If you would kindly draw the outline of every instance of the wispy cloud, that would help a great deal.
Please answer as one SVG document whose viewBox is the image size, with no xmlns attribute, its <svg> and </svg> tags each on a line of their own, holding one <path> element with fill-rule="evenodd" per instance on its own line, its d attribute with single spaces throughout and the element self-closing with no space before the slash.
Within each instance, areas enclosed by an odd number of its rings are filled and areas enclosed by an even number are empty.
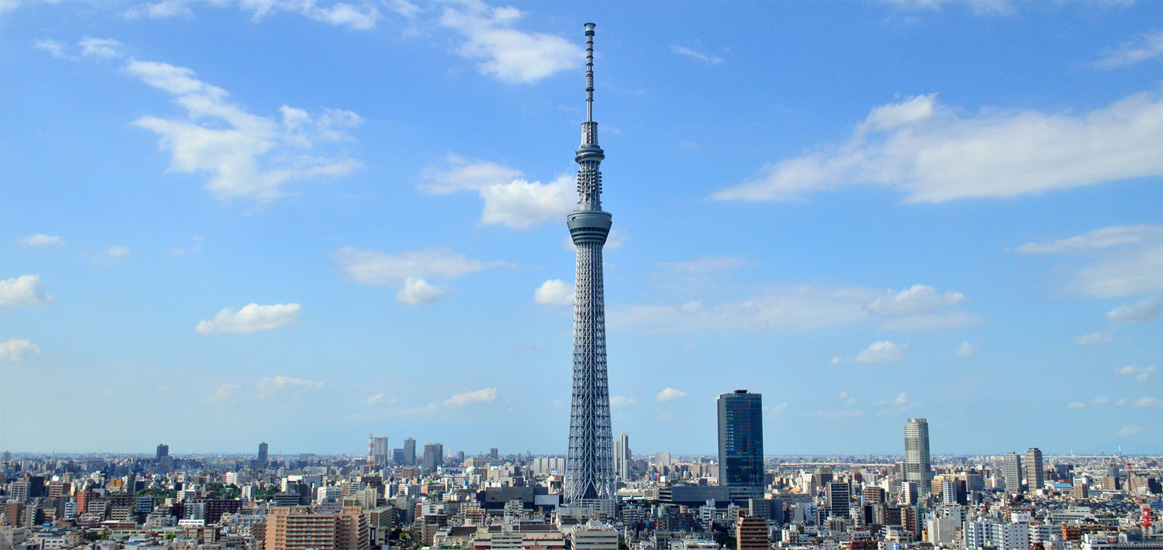
<svg viewBox="0 0 1163 550">
<path fill-rule="evenodd" d="M 268 16 L 280 13 L 295 13 L 319 22 L 360 30 L 372 29 L 384 16 L 381 7 L 402 16 L 411 17 L 420 9 L 407 0 L 394 0 L 390 2 L 374 2 L 367 0 L 334 1 L 330 0 L 161 0 L 134 5 L 125 12 L 126 18 L 149 18 L 194 17 L 192 6 L 206 4 L 214 6 L 237 5 L 240 10 L 250 13 L 253 20 L 259 21 Z"/>
<path fill-rule="evenodd" d="M 1062 254 L 1068 261 L 1082 263 L 1070 272 L 1070 279 L 1064 284 L 1067 291 L 1086 297 L 1107 298 L 1163 293 L 1163 278 L 1158 275 L 1163 272 L 1163 226 L 1151 225 L 1115 226 L 1098 229 L 1082 235 L 1052 241 L 1026 243 L 1013 250 L 1019 254 Z M 1150 299 L 1140 304 L 1108 313 L 1108 319 L 1129 318 L 1139 315 L 1149 315 L 1154 307 Z"/>
<path fill-rule="evenodd" d="M 19 362 L 28 359 L 34 358 L 40 356 L 40 351 L 39 347 L 24 339 L 10 339 L 0 343 L 0 362 Z"/>
<path fill-rule="evenodd" d="M 65 243 L 63 239 L 59 236 L 52 236 L 44 234 L 37 234 L 19 239 L 18 242 L 27 246 L 32 246 L 36 247 L 43 246 L 64 245 Z"/>
<path fill-rule="evenodd" d="M 113 39 L 85 37 L 78 44 L 82 50 L 82 56 L 87 57 L 94 57 L 108 59 L 119 58 L 124 56 L 124 46 L 118 41 Z"/>
<path fill-rule="evenodd" d="M 684 46 L 678 45 L 672 45 L 671 49 L 674 53 L 696 59 L 707 63 L 716 64 L 722 62 L 722 59 L 716 56 L 704 54 Z"/>
<path fill-rule="evenodd" d="M 1116 369 L 1116 374 L 1127 376 L 1131 376 L 1135 381 L 1144 382 L 1149 379 L 1152 374 L 1158 371 L 1158 367 L 1155 365 L 1151 365 L 1143 367 L 1132 364 Z"/>
<path fill-rule="evenodd" d="M 1083 115 L 987 109 L 967 118 L 960 115 L 958 110 L 938 103 L 935 94 L 918 96 L 874 108 L 842 144 L 817 147 L 817 152 L 778 161 L 763 168 L 761 177 L 713 193 L 718 200 L 747 201 L 802 200 L 806 195 L 847 185 L 883 185 L 903 194 L 906 203 L 934 203 L 973 198 L 999 198 L 1030 195 L 1136 177 L 1156 176 L 1163 173 L 1163 104 L 1158 93 L 1144 92 Z"/>
<path fill-rule="evenodd" d="M 224 308 L 211 320 L 202 320 L 195 326 L 195 331 L 201 334 L 230 333 L 247 333 L 277 329 L 299 322 L 300 303 L 264 305 L 251 303 L 236 311 L 230 308 Z"/>
<path fill-rule="evenodd" d="M 632 406 L 636 405 L 636 400 L 622 396 L 614 396 L 610 398 L 610 404 L 611 408 L 619 408 L 628 406 Z"/>
<path fill-rule="evenodd" d="M 1125 324 L 1130 323 L 1144 323 L 1159 318 L 1163 310 L 1163 300 L 1157 297 L 1142 300 L 1136 303 L 1120 305 L 1107 313 L 1107 320 L 1113 323 Z"/>
<path fill-rule="evenodd" d="M 1078 345 L 1089 345 L 1112 342 L 1113 338 L 1111 332 L 1096 332 L 1080 336 L 1074 340 Z"/>
<path fill-rule="evenodd" d="M 534 83 L 561 71 L 579 67 L 585 51 L 576 43 L 556 35 L 517 30 L 515 26 L 526 14 L 511 6 L 491 7 L 479 0 L 466 0 L 458 4 L 446 5 L 439 23 L 459 33 L 464 40 L 455 51 L 460 56 L 477 61 L 480 72 L 510 84 Z"/>
<path fill-rule="evenodd" d="M 1144 33 L 1131 40 L 1125 41 L 1116 48 L 1112 48 L 1105 51 L 1103 57 L 1094 64 L 1098 68 L 1108 70 L 1128 66 L 1163 57 L 1163 29 Z"/>
<path fill-rule="evenodd" d="M 270 378 L 265 378 L 256 385 L 256 391 L 259 399 L 267 399 L 282 395 L 291 396 L 297 396 L 303 393 L 318 391 L 323 388 L 323 383 L 295 378 L 280 375 Z"/>
<path fill-rule="evenodd" d="M 396 300 L 411 305 L 427 304 L 451 293 L 453 289 L 445 285 L 433 285 L 425 279 L 431 277 L 448 280 L 507 264 L 499 261 L 487 262 L 472 259 L 449 249 L 423 249 L 392 254 L 370 249 L 359 249 L 348 246 L 338 250 L 334 256 L 339 261 L 339 269 L 347 280 L 360 284 L 396 287 L 401 287 Z"/>
<path fill-rule="evenodd" d="M 209 397 L 210 401 L 220 402 L 224 402 L 229 400 L 235 396 L 241 389 L 241 386 L 226 383 L 219 386 Z"/>
<path fill-rule="evenodd" d="M 964 342 L 956 349 L 955 354 L 961 357 L 967 357 L 971 355 L 975 351 L 975 347 L 967 341 Z"/>
<path fill-rule="evenodd" d="M 497 388 L 487 388 L 454 395 L 444 402 L 444 406 L 463 406 L 476 403 L 485 403 L 495 401 L 497 396 Z"/>
</svg>

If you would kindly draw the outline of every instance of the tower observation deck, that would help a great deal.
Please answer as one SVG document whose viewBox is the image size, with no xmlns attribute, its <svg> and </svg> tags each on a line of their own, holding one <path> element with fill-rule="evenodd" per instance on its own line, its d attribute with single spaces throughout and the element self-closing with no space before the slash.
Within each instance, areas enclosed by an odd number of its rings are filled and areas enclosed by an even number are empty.
<svg viewBox="0 0 1163 550">
<path fill-rule="evenodd" d="M 600 209 L 602 184 L 600 166 L 605 154 L 598 144 L 597 123 L 593 121 L 593 41 L 595 24 L 588 22 L 585 26 L 587 40 L 586 87 L 587 119 L 582 124 L 581 144 L 574 159 L 579 165 L 577 184 L 579 196 L 576 210 L 567 215 L 567 225 L 577 250 L 575 294 L 572 394 L 569 446 L 564 483 L 564 500 L 567 505 L 586 508 L 598 513 L 613 514 L 615 494 L 606 351 L 602 251 L 612 223 L 611 214 Z"/>
</svg>

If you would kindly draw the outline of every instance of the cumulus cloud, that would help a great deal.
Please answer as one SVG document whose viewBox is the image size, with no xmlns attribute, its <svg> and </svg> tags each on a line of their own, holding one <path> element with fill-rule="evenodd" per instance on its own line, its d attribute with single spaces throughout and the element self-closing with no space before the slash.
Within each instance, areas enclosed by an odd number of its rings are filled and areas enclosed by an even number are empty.
<svg viewBox="0 0 1163 550">
<path fill-rule="evenodd" d="M 676 45 L 672 45 L 671 49 L 674 53 L 696 59 L 707 63 L 716 64 L 722 62 L 722 59 L 716 56 L 704 54 L 684 46 Z"/>
<path fill-rule="evenodd" d="M 235 396 L 238 391 L 242 389 L 240 386 L 232 384 L 221 384 L 209 398 L 212 401 L 219 402 L 223 402 L 228 400 Z"/>
<path fill-rule="evenodd" d="M 38 40 L 34 41 L 34 47 L 47 52 L 55 58 L 62 59 L 72 59 L 74 58 L 65 52 L 66 45 L 64 43 L 54 40 L 44 39 L 46 40 Z M 0 8 L 0 12 L 4 12 L 2 8 Z"/>
<path fill-rule="evenodd" d="M 713 193 L 718 200 L 756 201 L 799 200 L 808 194 L 847 185 L 883 185 L 904 194 L 907 203 L 936 203 L 969 198 L 999 198 L 1030 195 L 1136 177 L 1156 176 L 1163 173 L 1163 104 L 1158 93 L 1145 92 L 1128 97 L 1083 115 L 985 109 L 972 116 L 962 117 L 957 109 L 939 104 L 935 95 L 922 95 L 874 108 L 842 144 L 818 147 L 815 152 L 778 161 L 763 168 L 761 177 Z"/>
<path fill-rule="evenodd" d="M 893 405 L 900 406 L 904 406 L 908 404 L 908 398 L 906 392 L 902 392 L 892 401 Z"/>
<path fill-rule="evenodd" d="M 614 396 L 610 398 L 610 408 L 619 408 L 627 406 L 632 406 L 636 405 L 636 400 L 622 396 Z"/>
<path fill-rule="evenodd" d="M 201 334 L 230 333 L 247 333 L 281 328 L 298 322 L 300 307 L 299 303 L 265 305 L 251 303 L 236 311 L 230 308 L 224 308 L 220 310 L 213 320 L 201 320 L 194 330 Z"/>
<path fill-rule="evenodd" d="M 322 389 L 324 383 L 305 380 L 280 375 L 270 378 L 265 378 L 256 385 L 256 391 L 259 399 L 266 399 L 275 397 L 279 395 L 297 396 L 303 393 Z"/>
<path fill-rule="evenodd" d="M 534 291 L 534 302 L 541 304 L 559 306 L 566 306 L 573 305 L 574 301 L 574 286 L 559 279 L 552 279 L 544 282 Z"/>
<path fill-rule="evenodd" d="M 955 354 L 962 357 L 966 357 L 970 355 L 974 352 L 975 348 L 973 345 L 966 341 L 961 344 L 956 350 Z"/>
<path fill-rule="evenodd" d="M 1158 406 L 1160 402 L 1157 398 L 1151 397 L 1144 397 L 1131 402 L 1131 406 L 1142 408 L 1153 407 Z"/>
<path fill-rule="evenodd" d="M 47 295 L 43 284 L 40 279 L 39 275 L 23 275 L 18 277 L 0 281 L 0 309 L 4 309 L 32 305 L 48 304 L 53 299 Z"/>
<path fill-rule="evenodd" d="M 432 303 L 440 298 L 449 294 L 452 290 L 447 287 L 440 287 L 429 284 L 423 278 L 411 276 L 406 278 L 403 288 L 397 293 L 396 300 L 400 302 L 411 305 L 423 305 Z"/>
<path fill-rule="evenodd" d="M 40 350 L 37 346 L 24 339 L 11 339 L 4 342 L 0 342 L 0 361 L 19 362 L 28 359 L 34 358 L 40 355 Z"/>
<path fill-rule="evenodd" d="M 440 24 L 459 33 L 464 40 L 455 51 L 459 56 L 477 61 L 480 72 L 510 84 L 533 83 L 562 71 L 579 67 L 585 54 L 584 49 L 572 41 L 551 34 L 520 31 L 513 27 L 526 14 L 510 6 L 492 8 L 480 0 L 467 0 L 459 4 L 446 6 L 440 19 Z"/>
<path fill-rule="evenodd" d="M 1163 31 L 1150 31 L 1124 42 L 1117 47 L 1106 50 L 1102 58 L 1094 64 L 1101 69 L 1113 69 L 1136 64 L 1161 57 L 1163 57 Z"/>
<path fill-rule="evenodd" d="M 1112 341 L 1112 335 L 1108 332 L 1096 332 L 1083 335 L 1075 339 L 1075 343 L 1082 345 L 1089 345 L 1103 343 L 1108 343 Z"/>
<path fill-rule="evenodd" d="M 856 361 L 861 362 L 898 362 L 902 360 L 902 352 L 906 345 L 896 345 L 889 341 L 876 341 L 856 357 Z"/>
<path fill-rule="evenodd" d="M 421 174 L 426 183 L 419 185 L 420 191 L 431 194 L 445 194 L 460 191 L 476 191 L 484 202 L 480 221 L 484 225 L 496 224 L 515 229 L 525 229 L 538 226 L 550 220 L 562 220 L 566 214 L 574 208 L 576 201 L 573 191 L 574 181 L 572 176 L 562 175 L 550 183 L 528 182 L 521 171 L 490 162 L 482 161 L 470 163 L 455 155 L 449 155 L 446 160 L 449 166 L 444 169 L 430 167 Z"/>
<path fill-rule="evenodd" d="M 158 134 L 161 138 L 159 149 L 171 152 L 170 170 L 185 173 L 208 172 L 211 176 L 205 187 L 221 200 L 248 197 L 263 202 L 283 196 L 285 183 L 297 180 L 343 177 L 361 166 L 360 162 L 340 154 L 328 156 L 315 150 L 328 144 L 350 140 L 347 132 L 363 122 L 354 112 L 325 108 L 321 114 L 313 116 L 301 109 L 284 106 L 280 109 L 281 120 L 252 114 L 228 100 L 229 94 L 223 89 L 198 80 L 192 69 L 156 62 L 132 60 L 124 67 L 126 72 L 147 84 L 171 95 L 175 104 L 185 110 L 185 116 L 171 119 L 149 116 L 140 117 L 134 124 Z"/>
<path fill-rule="evenodd" d="M 180 16 L 191 17 L 195 14 L 190 7 L 200 3 L 215 6 L 235 4 L 240 9 L 251 14 L 253 20 L 258 21 L 272 14 L 285 13 L 295 13 L 313 20 L 329 24 L 360 30 L 372 29 L 385 15 L 379 10 L 382 6 L 399 15 L 412 17 L 418 9 L 415 5 L 405 0 L 396 0 L 378 3 L 366 0 L 342 1 L 320 0 L 264 0 L 260 1 L 244 0 L 161 0 L 133 5 L 125 13 L 126 18 L 167 18 Z"/>
<path fill-rule="evenodd" d="M 492 402 L 496 400 L 497 391 L 495 387 L 482 389 L 454 395 L 444 402 L 444 406 L 462 406 L 477 403 L 481 403 Z"/>
<path fill-rule="evenodd" d="M 17 241 L 20 243 L 29 246 L 44 246 L 61 245 L 65 244 L 63 240 L 60 236 L 52 236 L 44 234 L 36 234 L 31 236 L 22 238 Z"/>
<path fill-rule="evenodd" d="M 123 246 L 115 245 L 114 246 L 110 246 L 105 249 L 104 254 L 107 258 L 118 258 L 126 256 L 131 254 L 131 250 L 127 247 Z"/>
<path fill-rule="evenodd" d="M 1159 318 L 1161 313 L 1163 313 L 1163 301 L 1156 297 L 1145 299 L 1133 304 L 1126 304 L 1118 306 L 1107 313 L 1107 320 L 1114 323 L 1144 323 Z"/>
<path fill-rule="evenodd" d="M 1163 226 L 1138 225 L 1134 226 L 1115 226 L 1098 229 L 1082 235 L 1052 241 L 1026 243 L 1013 250 L 1019 254 L 1057 254 L 1074 263 L 1065 287 L 1069 292 L 1086 297 L 1107 298 L 1163 293 L 1163 278 L 1157 275 L 1163 271 Z M 1150 306 L 1137 311 L 1133 306 L 1127 313 L 1150 313 Z"/>
<path fill-rule="evenodd" d="M 86 57 L 111 58 L 118 58 L 124 56 L 123 46 L 119 41 L 112 39 L 85 37 L 78 43 L 82 50 L 82 56 Z"/>
<path fill-rule="evenodd" d="M 1144 367 L 1140 367 L 1136 365 L 1129 365 L 1116 369 L 1116 374 L 1130 376 L 1135 380 L 1142 382 L 1147 380 L 1154 373 L 1159 369 L 1156 365 L 1152 365 Z"/>
<path fill-rule="evenodd" d="M 614 326 L 648 326 L 664 331 L 749 330 L 804 330 L 858 323 L 872 323 L 886 330 L 896 331 L 957 328 L 982 323 L 982 318 L 955 309 L 964 298 L 958 293 L 939 293 L 930 287 L 924 292 L 869 289 L 862 287 L 830 287 L 800 285 L 767 287 L 761 293 L 742 300 L 712 303 L 700 301 L 697 308 L 684 307 L 690 300 L 681 304 L 612 306 L 608 311 L 608 322 Z M 935 299 L 926 303 L 919 299 L 931 292 Z M 690 272 L 699 272 L 704 266 L 696 264 L 689 267 Z M 711 262 L 706 269 L 721 268 L 719 264 Z"/>
<path fill-rule="evenodd" d="M 675 401 L 687 397 L 688 393 L 669 387 L 668 387 L 659 392 L 659 393 L 654 400 L 660 403 L 666 403 Z"/>
</svg>

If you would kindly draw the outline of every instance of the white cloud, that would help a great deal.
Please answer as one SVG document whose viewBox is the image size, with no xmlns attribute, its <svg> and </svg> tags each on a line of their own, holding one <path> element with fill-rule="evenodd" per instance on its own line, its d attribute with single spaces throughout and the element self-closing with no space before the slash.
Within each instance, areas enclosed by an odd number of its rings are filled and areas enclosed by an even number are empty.
<svg viewBox="0 0 1163 550">
<path fill-rule="evenodd" d="M 1116 403 L 1117 406 L 1125 406 L 1128 404 L 1128 400 L 1125 398 L 1121 398 L 1123 399 L 1119 399 Z"/>
<path fill-rule="evenodd" d="M 902 392 L 892 401 L 893 405 L 900 406 L 904 406 L 908 404 L 908 398 L 906 392 Z"/>
<path fill-rule="evenodd" d="M 918 96 L 872 109 L 869 115 L 843 144 L 819 147 L 817 151 L 765 166 L 761 177 L 716 192 L 713 197 L 720 200 L 761 201 L 802 199 L 805 195 L 846 185 L 884 185 L 904 194 L 907 203 L 935 203 L 970 198 L 1001 198 L 1059 190 L 1163 173 L 1163 104 L 1158 93 L 1139 93 L 1083 115 L 984 109 L 974 116 L 962 117 L 956 109 L 939 104 L 932 95 Z"/>
<path fill-rule="evenodd" d="M 82 50 L 82 56 L 86 57 L 111 58 L 118 58 L 124 55 L 123 46 L 119 41 L 112 39 L 85 37 L 78 44 Z"/>
<path fill-rule="evenodd" d="M 837 399 L 842 401 L 848 399 L 850 395 L 846 392 L 841 392 L 837 397 Z"/>
<path fill-rule="evenodd" d="M 785 402 L 779 404 L 775 406 L 770 409 L 773 413 L 778 415 L 784 413 L 789 408 L 789 404 Z"/>
<path fill-rule="evenodd" d="M 1096 332 L 1083 335 L 1075 339 L 1075 343 L 1082 345 L 1089 345 L 1103 343 L 1108 343 L 1112 341 L 1112 335 L 1108 332 Z"/>
<path fill-rule="evenodd" d="M 1131 402 L 1131 406 L 1142 408 L 1153 407 L 1158 406 L 1160 402 L 1157 398 L 1151 397 L 1144 397 Z"/>
<path fill-rule="evenodd" d="M 833 357 L 830 362 L 831 365 L 837 365 L 841 364 L 843 358 L 839 357 Z"/>
<path fill-rule="evenodd" d="M 550 183 L 530 182 L 522 178 L 524 174 L 518 170 L 487 161 L 469 163 L 457 155 L 450 155 L 446 158 L 449 168 L 442 170 L 430 166 L 420 176 L 427 182 L 418 186 L 422 192 L 433 194 L 444 194 L 460 191 L 476 191 L 484 203 L 480 222 L 484 225 L 497 224 L 516 229 L 524 229 L 538 226 L 550 220 L 563 220 L 565 215 L 575 207 L 574 178 L 563 174 Z"/>
<path fill-rule="evenodd" d="M 1106 50 L 1102 59 L 1095 63 L 1096 67 L 1102 69 L 1112 69 L 1136 64 L 1163 56 L 1163 31 L 1151 31 L 1142 34 L 1131 40 L 1122 43 L 1119 47 Z"/>
<path fill-rule="evenodd" d="M 487 388 L 454 395 L 443 403 L 446 406 L 462 406 L 475 403 L 483 403 L 495 401 L 497 393 L 496 388 Z"/>
<path fill-rule="evenodd" d="M 263 399 L 272 398 L 280 394 L 284 395 L 297 396 L 308 391 L 317 391 L 323 388 L 323 383 L 305 380 L 279 375 L 272 378 L 265 378 L 256 385 L 257 394 L 259 399 Z"/>
<path fill-rule="evenodd" d="M 339 262 L 341 271 L 348 280 L 360 284 L 390 286 L 402 285 L 408 277 L 435 277 L 445 279 L 452 279 L 504 265 L 504 262 L 487 262 L 471 259 L 461 254 L 446 248 L 432 249 L 422 249 L 394 254 L 390 254 L 370 249 L 359 249 L 348 246 L 338 250 L 335 256 Z"/>
<path fill-rule="evenodd" d="M 574 301 L 574 290 L 573 286 L 559 279 L 552 279 L 544 282 L 534 291 L 534 302 L 547 305 L 564 306 L 573 305 Z"/>
<path fill-rule="evenodd" d="M 124 13 L 127 18 L 166 18 L 179 16 L 192 17 L 193 11 L 190 6 L 200 3 L 207 3 L 213 6 L 236 4 L 241 10 L 251 13 L 252 19 L 258 21 L 269 15 L 283 12 L 296 13 L 313 20 L 353 29 L 364 30 L 374 28 L 379 20 L 384 17 L 378 6 L 385 6 L 391 11 L 404 16 L 412 16 L 418 8 L 405 0 L 377 3 L 366 0 L 342 1 L 320 0 L 161 0 L 134 5 Z"/>
<path fill-rule="evenodd" d="M 47 40 L 38 40 L 33 43 L 35 48 L 49 52 L 52 57 L 60 59 L 74 59 L 73 57 L 65 53 L 65 44 L 58 41 L 45 39 Z M 0 9 L 0 13 L 4 10 Z"/>
<path fill-rule="evenodd" d="M 1086 403 L 1076 402 L 1072 402 L 1067 405 L 1067 407 L 1073 409 L 1082 409 L 1086 407 Z"/>
<path fill-rule="evenodd" d="M 711 55 L 707 55 L 683 46 L 673 44 L 671 48 L 674 53 L 690 57 L 707 63 L 716 64 L 722 62 L 721 58 Z"/>
<path fill-rule="evenodd" d="M 1017 247 L 1014 252 L 1032 254 L 1067 254 L 1078 257 L 1086 264 L 1071 272 L 1070 278 L 1065 285 L 1066 289 L 1075 294 L 1088 297 L 1106 298 L 1163 293 L 1163 278 L 1157 275 L 1163 271 L 1163 226 L 1139 225 L 1135 226 L 1115 226 L 1098 229 L 1079 236 L 1047 242 L 1031 242 Z"/>
<path fill-rule="evenodd" d="M 1089 402 L 1094 405 L 1102 405 L 1106 404 L 1110 402 L 1110 398 L 1103 396 L 1099 397 L 1095 397 Z"/>
<path fill-rule="evenodd" d="M 360 162 L 342 155 L 324 156 L 313 150 L 325 144 L 351 139 L 346 132 L 362 123 L 362 119 L 353 112 L 325 108 L 323 113 L 313 117 L 303 110 L 285 106 L 281 109 L 282 121 L 253 114 L 230 102 L 226 91 L 196 79 L 192 70 L 163 63 L 132 60 L 124 67 L 128 73 L 151 86 L 169 93 L 175 103 L 186 111 L 186 116 L 173 119 L 146 116 L 134 121 L 136 125 L 161 135 L 160 149 L 172 152 L 170 170 L 185 173 L 208 172 L 212 175 L 205 187 L 221 200 L 250 196 L 259 201 L 269 201 L 284 195 L 283 184 L 296 180 L 343 177 L 361 166 Z"/>
<path fill-rule="evenodd" d="M 636 405 L 636 400 L 622 396 L 614 396 L 610 398 L 610 408 L 619 408 L 627 406 L 632 406 Z"/>
<path fill-rule="evenodd" d="M 1138 426 L 1128 426 L 1123 428 L 1119 431 L 1119 435 L 1123 437 L 1127 437 L 1132 436 L 1140 432 L 1142 428 Z"/>
<path fill-rule="evenodd" d="M 1129 365 L 1116 369 L 1116 374 L 1123 375 L 1132 376 L 1134 380 L 1142 382 L 1148 380 L 1152 374 L 1156 372 L 1159 368 L 1155 365 L 1152 365 L 1144 367 L 1140 367 L 1136 365 Z"/>
<path fill-rule="evenodd" d="M 955 354 L 962 357 L 966 357 L 974 353 L 975 347 L 967 341 L 964 341 L 956 350 Z"/>
<path fill-rule="evenodd" d="M 687 397 L 688 393 L 669 387 L 668 387 L 659 392 L 659 393 L 654 400 L 660 403 L 666 403 L 675 401 Z"/>
<path fill-rule="evenodd" d="M 939 11 L 943 6 L 952 5 L 963 5 L 972 9 L 976 15 L 1006 15 L 1012 11 L 1011 0 L 881 0 L 901 8 L 916 10 L 926 10 Z"/>
<path fill-rule="evenodd" d="M 939 295 L 933 287 L 924 285 L 915 285 L 893 295 L 875 299 L 868 305 L 868 309 L 875 314 L 897 317 L 930 313 L 944 307 L 956 305 L 963 301 L 965 297 L 959 292 L 949 291 Z"/>
<path fill-rule="evenodd" d="M 228 333 L 247 333 L 281 328 L 298 322 L 300 307 L 299 303 L 265 305 L 252 303 L 245 306 L 236 312 L 230 308 L 223 308 L 212 321 L 203 320 L 195 327 L 195 331 L 201 334 Z"/>
<path fill-rule="evenodd" d="M 115 246 L 110 246 L 105 249 L 104 255 L 109 258 L 118 258 L 126 256 L 131 254 L 131 250 L 125 246 L 113 245 Z"/>
<path fill-rule="evenodd" d="M 17 277 L 0 281 L 0 309 L 12 308 L 31 305 L 46 304 L 52 301 L 51 297 L 47 296 L 39 275 L 24 275 Z"/>
<path fill-rule="evenodd" d="M 513 26 L 525 14 L 511 6 L 491 8 L 480 0 L 468 0 L 459 5 L 446 6 L 440 21 L 441 25 L 453 29 L 462 35 L 464 41 L 455 52 L 465 58 L 479 61 L 478 67 L 482 74 L 493 76 L 507 83 L 533 83 L 559 72 L 580 66 L 585 54 L 584 49 L 575 43 L 558 36 L 544 33 L 532 33 L 516 30 Z"/>
<path fill-rule="evenodd" d="M 383 393 L 378 393 L 364 400 L 364 403 L 368 405 L 373 405 L 380 402 L 383 399 L 384 395 Z"/>
<path fill-rule="evenodd" d="M 1156 297 L 1142 300 L 1134 304 L 1126 304 L 1118 306 L 1107 313 L 1107 320 L 1114 323 L 1144 323 L 1158 318 L 1163 312 L 1163 301 Z"/>
<path fill-rule="evenodd" d="M 19 243 L 29 246 L 42 246 L 61 245 L 65 244 L 63 240 L 60 236 L 51 236 L 44 234 L 36 234 L 31 236 L 19 239 Z"/>
<path fill-rule="evenodd" d="M 922 306 L 918 302 L 905 299 L 893 302 L 900 295 L 909 295 L 909 291 L 881 290 L 858 287 L 826 287 L 801 285 L 797 286 L 769 286 L 760 294 L 743 300 L 715 303 L 701 302 L 699 308 L 685 308 L 680 305 L 635 305 L 610 307 L 607 321 L 614 326 L 642 325 L 666 331 L 747 330 L 803 330 L 857 323 L 874 323 L 884 329 L 897 331 L 958 328 L 984 322 L 979 317 L 954 310 L 952 306 L 947 297 L 961 294 L 948 292 L 938 296 L 937 303 Z M 662 265 L 676 272 L 701 273 L 730 267 L 734 262 L 684 263 Z"/>
<path fill-rule="evenodd" d="M 861 362 L 898 362 L 902 360 L 902 351 L 908 344 L 899 346 L 889 341 L 876 341 L 856 357 L 856 361 Z"/>
<path fill-rule="evenodd" d="M 447 287 L 440 287 L 429 284 L 423 278 L 410 276 L 406 278 L 403 288 L 398 293 L 396 297 L 397 301 L 411 305 L 423 305 L 435 302 L 438 299 L 451 293 L 451 289 Z"/>
<path fill-rule="evenodd" d="M 233 397 L 241 388 L 240 386 L 232 384 L 221 384 L 209 398 L 211 401 L 220 402 L 226 401 Z"/>
<path fill-rule="evenodd" d="M 4 342 L 0 342 L 0 362 L 4 361 L 19 362 L 28 359 L 34 358 L 40 355 L 39 347 L 26 340 L 20 339 L 10 339 Z"/>
</svg>

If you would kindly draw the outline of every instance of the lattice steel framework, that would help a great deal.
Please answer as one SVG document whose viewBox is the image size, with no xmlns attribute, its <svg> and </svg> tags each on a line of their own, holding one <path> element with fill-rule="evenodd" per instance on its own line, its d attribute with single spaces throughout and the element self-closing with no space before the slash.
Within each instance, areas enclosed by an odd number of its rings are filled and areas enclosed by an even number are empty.
<svg viewBox="0 0 1163 550">
<path fill-rule="evenodd" d="M 577 209 L 567 216 L 567 224 L 577 250 L 575 296 L 573 370 L 570 437 L 564 484 L 564 499 L 567 504 L 605 510 L 613 506 L 615 494 L 605 339 L 602 250 L 611 226 L 611 214 L 600 209 L 601 179 L 600 166 L 605 154 L 598 144 L 597 125 L 592 116 L 593 94 L 593 49 L 594 23 L 586 23 L 587 41 L 587 120 L 582 125 L 582 141 L 575 158 L 579 166 L 577 187 L 579 194 Z"/>
</svg>

